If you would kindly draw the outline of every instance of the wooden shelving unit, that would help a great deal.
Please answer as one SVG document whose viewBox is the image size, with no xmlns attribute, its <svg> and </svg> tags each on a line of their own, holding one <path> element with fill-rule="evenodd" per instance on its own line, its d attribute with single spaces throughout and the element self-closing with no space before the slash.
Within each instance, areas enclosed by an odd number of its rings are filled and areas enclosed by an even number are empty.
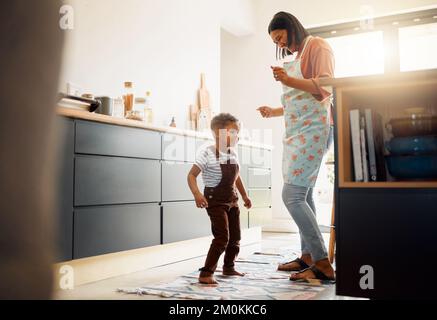
<svg viewBox="0 0 437 320">
<path fill-rule="evenodd" d="M 383 120 L 383 124 L 387 124 L 392 117 L 403 117 L 403 109 L 414 107 L 425 107 L 430 111 L 437 115 L 437 75 L 433 73 L 427 73 L 428 78 L 413 76 L 409 79 L 404 73 L 399 79 L 393 78 L 389 78 L 385 81 L 381 78 L 363 78 L 361 82 L 353 81 L 349 82 L 345 81 L 341 82 L 339 81 L 336 88 L 336 110 L 338 141 L 338 180 L 340 188 L 394 188 L 437 188 L 437 181 L 398 181 L 391 178 L 386 182 L 371 182 L 367 183 L 359 182 L 354 182 L 351 146 L 350 124 L 349 111 L 353 109 L 363 109 L 370 108 L 381 115 Z"/>
<path fill-rule="evenodd" d="M 407 277 L 409 256 L 437 257 L 437 181 L 397 181 L 388 175 L 388 181 L 363 183 L 354 181 L 354 177 L 350 131 L 350 110 L 369 108 L 381 114 L 384 126 L 391 118 L 403 117 L 403 110 L 407 108 L 424 107 L 437 116 L 437 71 L 425 71 L 346 79 L 321 80 L 322 86 L 333 86 L 335 94 L 335 170 L 336 174 L 335 193 L 335 225 L 337 245 L 336 251 L 337 295 L 379 299 L 402 298 L 437 298 L 437 292 L 420 278 Z M 373 270 L 374 289 L 367 289 L 360 286 L 363 275 L 360 270 L 364 266 L 370 266 Z"/>
</svg>

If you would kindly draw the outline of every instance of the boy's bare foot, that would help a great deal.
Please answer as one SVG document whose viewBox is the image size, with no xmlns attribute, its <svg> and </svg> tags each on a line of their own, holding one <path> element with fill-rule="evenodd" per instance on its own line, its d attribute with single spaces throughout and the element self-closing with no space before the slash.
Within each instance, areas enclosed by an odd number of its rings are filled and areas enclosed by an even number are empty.
<svg viewBox="0 0 437 320">
<path fill-rule="evenodd" d="M 218 283 L 215 279 L 213 275 L 210 275 L 206 276 L 199 276 L 199 283 L 209 285 L 217 285 Z"/>
<path fill-rule="evenodd" d="M 222 274 L 225 276 L 239 276 L 244 277 L 245 275 L 245 273 L 242 273 L 235 270 L 223 270 Z"/>
</svg>

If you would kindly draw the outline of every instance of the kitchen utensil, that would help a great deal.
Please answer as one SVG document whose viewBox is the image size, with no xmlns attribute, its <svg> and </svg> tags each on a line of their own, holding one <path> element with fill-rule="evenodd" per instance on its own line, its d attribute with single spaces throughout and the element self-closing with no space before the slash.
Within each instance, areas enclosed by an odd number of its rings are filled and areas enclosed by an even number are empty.
<svg viewBox="0 0 437 320">
<path fill-rule="evenodd" d="M 62 93 L 60 93 L 59 96 L 59 100 L 66 99 L 68 99 L 86 103 L 88 103 L 90 106 L 88 111 L 91 112 L 91 113 L 96 111 L 101 105 L 101 101 L 95 99 L 91 99 L 69 95 Z"/>
<path fill-rule="evenodd" d="M 96 100 L 98 100 L 101 102 L 101 106 L 96 110 L 96 113 L 106 115 L 112 116 L 113 114 L 114 101 L 112 98 L 105 96 L 101 96 L 103 97 L 97 97 Z"/>
<path fill-rule="evenodd" d="M 437 116 L 415 114 L 409 117 L 393 119 L 388 123 L 388 127 L 392 132 L 395 137 L 409 137 L 414 136 L 433 135 L 437 135 Z"/>
<path fill-rule="evenodd" d="M 206 88 L 205 74 L 202 73 L 201 76 L 201 86 L 199 90 L 199 97 L 200 109 L 210 107 L 210 96 L 208 91 Z"/>
<path fill-rule="evenodd" d="M 437 178 L 437 155 L 417 155 L 415 156 L 386 156 L 387 166 L 390 173 L 393 177 L 403 179 L 433 179 Z"/>
<path fill-rule="evenodd" d="M 426 155 L 437 154 L 437 136 L 417 136 L 415 137 L 400 137 L 394 138 L 389 142 L 387 144 L 387 149 L 390 151 L 391 155 Z"/>
</svg>

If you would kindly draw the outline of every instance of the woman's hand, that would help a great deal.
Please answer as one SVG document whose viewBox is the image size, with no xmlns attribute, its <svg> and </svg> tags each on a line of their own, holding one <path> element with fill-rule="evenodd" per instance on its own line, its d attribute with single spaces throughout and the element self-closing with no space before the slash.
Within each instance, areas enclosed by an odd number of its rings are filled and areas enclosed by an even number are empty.
<svg viewBox="0 0 437 320">
<path fill-rule="evenodd" d="M 280 67 L 271 67 L 273 71 L 273 73 L 275 80 L 284 84 L 288 81 L 289 77 L 285 69 Z"/>
<path fill-rule="evenodd" d="M 263 118 L 269 118 L 273 117 L 273 108 L 267 106 L 263 106 L 257 109 L 260 113 Z"/>
<path fill-rule="evenodd" d="M 196 195 L 195 193 L 195 198 L 196 206 L 199 208 L 208 208 L 208 203 L 206 198 L 203 194 L 199 193 L 197 193 Z"/>
</svg>

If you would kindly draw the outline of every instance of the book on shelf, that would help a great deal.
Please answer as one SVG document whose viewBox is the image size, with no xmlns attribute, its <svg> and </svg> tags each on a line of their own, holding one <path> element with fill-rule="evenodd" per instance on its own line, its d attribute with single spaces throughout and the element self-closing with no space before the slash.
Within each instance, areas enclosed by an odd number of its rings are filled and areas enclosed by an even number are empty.
<svg viewBox="0 0 437 320">
<path fill-rule="evenodd" d="M 360 113 L 358 109 L 350 111 L 350 119 L 351 137 L 352 147 L 353 163 L 355 179 L 356 182 L 360 182 L 364 180 L 364 179 L 361 150 L 360 125 Z"/>
<path fill-rule="evenodd" d="M 367 153 L 366 132 L 366 126 L 365 117 L 361 115 L 360 120 L 360 130 L 361 150 L 362 161 L 363 171 L 363 182 L 369 182 L 369 170 L 367 157 Z"/>
<path fill-rule="evenodd" d="M 370 180 L 373 181 L 386 181 L 386 171 L 384 154 L 384 150 L 383 123 L 381 115 L 374 111 L 370 109 L 366 109 L 365 111 L 367 139 L 368 143 L 369 160 Z"/>
<path fill-rule="evenodd" d="M 384 154 L 384 147 L 383 130 L 382 117 L 376 112 L 370 109 L 367 109 L 363 112 L 357 109 L 350 111 L 350 121 L 353 163 L 355 178 L 355 182 L 386 181 L 386 172 Z"/>
</svg>

